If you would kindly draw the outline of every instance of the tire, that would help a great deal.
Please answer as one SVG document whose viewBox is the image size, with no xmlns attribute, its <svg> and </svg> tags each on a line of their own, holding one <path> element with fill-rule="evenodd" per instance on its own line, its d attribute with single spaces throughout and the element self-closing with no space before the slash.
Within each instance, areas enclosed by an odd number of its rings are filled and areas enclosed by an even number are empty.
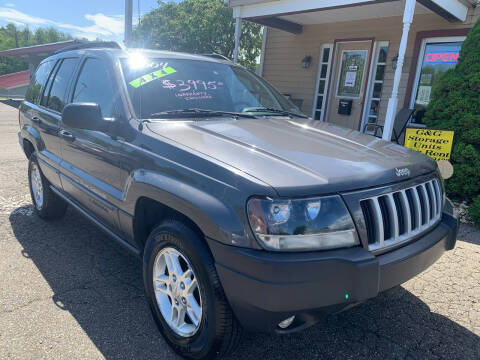
<svg viewBox="0 0 480 360">
<path fill-rule="evenodd" d="M 47 220 L 54 220 L 62 218 L 66 211 L 68 205 L 51 190 L 49 181 L 45 178 L 40 169 L 37 158 L 36 153 L 32 153 L 29 159 L 28 173 L 29 187 L 30 193 L 35 211 L 40 218 Z"/>
<path fill-rule="evenodd" d="M 240 341 L 242 330 L 231 309 L 226 299 L 215 268 L 213 259 L 204 241 L 197 233 L 180 221 L 176 220 L 166 220 L 154 229 L 148 237 L 144 253 L 143 273 L 147 299 L 155 321 L 160 331 L 166 340 L 176 353 L 188 359 L 209 359 L 220 358 L 232 352 Z M 168 309 L 169 303 L 172 308 L 172 313 L 179 314 L 173 310 L 173 298 L 177 297 L 174 290 L 169 292 L 167 282 L 172 285 L 175 280 L 168 270 L 167 260 L 161 261 L 168 256 L 175 256 L 177 251 L 183 258 L 178 257 L 184 275 L 189 267 L 193 270 L 192 283 L 195 279 L 198 283 L 197 292 L 193 294 L 201 309 L 201 316 L 196 329 L 193 333 L 185 334 L 179 334 L 179 329 L 174 329 L 162 313 L 161 307 Z M 162 273 L 164 267 L 169 274 L 161 276 L 167 279 L 164 285 L 163 280 L 154 287 L 154 269 L 161 269 L 156 274 Z M 195 326 L 192 319 L 190 324 L 185 323 L 191 331 Z M 177 289 L 184 283 L 178 283 L 178 279 L 186 279 L 179 276 L 177 280 Z M 165 296 L 160 287 L 171 294 Z M 186 322 L 194 317 L 185 317 Z M 191 305 L 187 302 L 185 309 Z M 166 297 L 169 302 L 165 302 Z"/>
</svg>

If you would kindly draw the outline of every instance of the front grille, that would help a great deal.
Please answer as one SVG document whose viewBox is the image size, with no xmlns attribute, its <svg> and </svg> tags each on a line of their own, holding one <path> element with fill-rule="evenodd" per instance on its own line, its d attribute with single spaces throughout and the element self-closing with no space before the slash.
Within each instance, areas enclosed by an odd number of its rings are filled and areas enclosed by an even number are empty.
<svg viewBox="0 0 480 360">
<path fill-rule="evenodd" d="M 415 236 L 433 227 L 440 219 L 442 210 L 443 198 L 441 187 L 438 179 L 434 179 L 421 184 L 394 192 L 361 200 L 360 204 L 364 218 L 368 241 L 368 250 L 375 251 L 390 247 L 409 240 Z"/>
</svg>

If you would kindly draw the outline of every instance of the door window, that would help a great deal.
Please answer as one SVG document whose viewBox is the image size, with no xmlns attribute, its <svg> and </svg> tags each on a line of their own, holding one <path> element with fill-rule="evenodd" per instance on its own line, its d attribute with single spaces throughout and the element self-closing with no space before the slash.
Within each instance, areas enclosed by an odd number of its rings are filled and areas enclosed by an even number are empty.
<svg viewBox="0 0 480 360">
<path fill-rule="evenodd" d="M 106 77 L 108 76 L 107 68 L 101 60 L 94 58 L 88 58 L 83 65 L 75 86 L 72 101 L 74 103 L 87 102 L 99 104 L 103 117 L 112 117 L 113 113 L 113 107 L 114 95 L 113 88 L 110 82 Z"/>
<path fill-rule="evenodd" d="M 76 59 L 72 58 L 67 58 L 62 61 L 53 79 L 46 103 L 47 107 L 55 111 L 61 112 L 65 106 L 66 94 L 71 76 L 74 70 L 76 63 Z"/>
<path fill-rule="evenodd" d="M 455 67 L 458 62 L 460 49 L 463 42 L 458 42 L 430 43 L 425 44 L 425 49 L 421 63 L 421 67 L 419 76 L 417 80 L 417 87 L 414 108 L 418 110 L 424 109 L 430 103 L 432 88 L 443 73 L 452 68 Z"/>
<path fill-rule="evenodd" d="M 344 50 L 342 54 L 341 66 L 339 74 L 337 89 L 337 97 L 359 98 L 361 94 L 363 83 L 363 79 L 366 67 L 367 55 L 367 50 Z"/>
<path fill-rule="evenodd" d="M 61 60 L 60 60 L 55 63 L 55 64 L 52 71 L 51 71 L 45 86 L 44 87 L 42 92 L 39 96 L 39 101 L 40 105 L 45 106 L 47 105 L 48 97 L 53 79 L 55 76 L 56 72 L 58 69 L 60 62 L 61 64 Z"/>
<path fill-rule="evenodd" d="M 32 103 L 37 103 L 41 92 L 41 90 L 44 86 L 55 63 L 54 61 L 47 61 L 40 64 L 37 70 L 29 88 L 26 93 L 25 100 Z"/>
</svg>

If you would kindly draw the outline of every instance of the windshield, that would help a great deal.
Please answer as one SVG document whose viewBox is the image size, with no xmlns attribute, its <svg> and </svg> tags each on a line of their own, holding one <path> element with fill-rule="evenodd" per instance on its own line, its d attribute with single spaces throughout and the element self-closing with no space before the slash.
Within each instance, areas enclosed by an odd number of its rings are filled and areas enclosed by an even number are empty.
<svg viewBox="0 0 480 360">
<path fill-rule="evenodd" d="M 238 66 L 214 62 L 197 60 L 154 58 L 144 58 L 135 62 L 130 59 L 122 59 L 122 67 L 128 91 L 137 117 L 144 119 L 166 112 L 170 112 L 178 110 L 197 109 L 226 112 L 265 114 L 279 115 L 279 111 L 287 111 L 301 116 L 301 112 L 283 96 L 261 78 Z M 186 113 L 182 117 L 189 117 Z"/>
</svg>

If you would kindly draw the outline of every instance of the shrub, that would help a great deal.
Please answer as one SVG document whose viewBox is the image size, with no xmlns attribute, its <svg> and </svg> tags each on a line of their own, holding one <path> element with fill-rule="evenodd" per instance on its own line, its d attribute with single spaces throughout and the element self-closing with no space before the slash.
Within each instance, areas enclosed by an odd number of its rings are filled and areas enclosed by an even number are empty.
<svg viewBox="0 0 480 360">
<path fill-rule="evenodd" d="M 468 214 L 474 223 L 478 225 L 479 223 L 480 225 L 480 196 L 476 196 L 478 197 L 475 197 L 473 203 L 469 206 L 468 210 Z"/>
<path fill-rule="evenodd" d="M 451 158 L 454 169 L 454 174 L 452 178 L 446 181 L 447 194 L 453 198 L 460 200 L 465 200 L 470 204 L 475 197 L 475 204 L 470 212 L 477 213 L 476 223 L 480 225 L 480 93 L 480 19 L 469 33 L 462 46 L 459 61 L 456 67 L 448 71 L 439 79 L 432 92 L 432 100 L 427 108 L 424 119 L 427 126 L 433 128 L 455 130 L 455 143 Z"/>
</svg>

